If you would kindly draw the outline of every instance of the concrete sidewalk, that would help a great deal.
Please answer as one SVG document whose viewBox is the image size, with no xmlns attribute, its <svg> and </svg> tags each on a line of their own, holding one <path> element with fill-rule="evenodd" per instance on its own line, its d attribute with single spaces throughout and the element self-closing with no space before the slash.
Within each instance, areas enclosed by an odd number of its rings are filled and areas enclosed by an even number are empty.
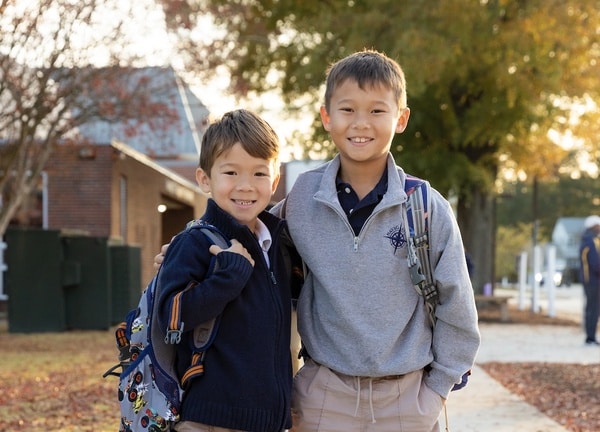
<svg viewBox="0 0 600 432">
<path fill-rule="evenodd" d="M 568 432 L 568 430 L 510 392 L 487 374 L 484 370 L 476 366 L 467 386 L 462 390 L 451 393 L 447 402 L 448 428 L 449 432 Z M 577 326 L 560 326 L 480 323 L 482 342 L 475 365 L 493 361 L 504 362 L 553 362 L 557 363 L 594 364 L 600 363 L 600 346 L 587 346 L 583 343 L 585 338 L 582 328 Z M 582 300 L 577 288 L 570 288 L 570 292 L 566 291 L 561 293 L 565 298 L 557 302 L 557 316 L 581 317 Z M 446 424 L 443 414 L 439 422 L 443 432 Z"/>
<path fill-rule="evenodd" d="M 565 432 L 569 431 L 512 393 L 492 378 L 482 369 L 476 366 L 467 386 L 460 391 L 452 392 L 447 402 L 449 432 L 484 432 L 488 431 L 501 432 Z M 544 362 L 589 364 L 600 363 L 600 346 L 584 346 L 582 330 L 577 327 L 545 326 L 537 326 L 510 324 L 482 324 L 480 328 L 482 336 L 482 343 L 476 364 L 493 361 L 508 362 Z M 439 420 L 443 431 L 446 423 L 443 417 Z"/>
<path fill-rule="evenodd" d="M 447 402 L 448 424 L 448 431 L 453 432 L 554 432 L 569 432 L 565 428 L 548 417 L 532 406 L 526 403 L 517 396 L 511 393 L 485 373 L 481 368 L 475 367 L 468 386 L 458 392 L 453 392 Z M 440 420 L 441 431 L 445 431 L 446 424 L 443 416 Z"/>
</svg>

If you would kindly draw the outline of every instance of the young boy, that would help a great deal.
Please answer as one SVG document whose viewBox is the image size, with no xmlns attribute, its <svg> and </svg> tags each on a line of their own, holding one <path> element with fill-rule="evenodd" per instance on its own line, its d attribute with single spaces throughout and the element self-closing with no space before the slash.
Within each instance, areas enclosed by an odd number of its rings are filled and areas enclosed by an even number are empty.
<svg viewBox="0 0 600 432">
<path fill-rule="evenodd" d="M 396 62 L 376 51 L 363 51 L 351 55 L 334 64 L 328 71 L 324 105 L 321 109 L 322 122 L 338 150 L 338 155 L 330 162 L 300 175 L 286 199 L 285 213 L 292 240 L 309 270 L 298 301 L 298 327 L 306 355 L 305 364 L 295 377 L 293 391 L 294 431 L 387 431 L 422 432 L 439 431 L 438 419 L 450 390 L 472 366 L 480 341 L 475 304 L 460 233 L 450 205 L 437 191 L 431 190 L 431 206 L 428 210 L 430 254 L 433 273 L 439 289 L 440 303 L 436 309 L 437 323 L 432 332 L 423 298 L 416 291 L 409 275 L 403 207 L 408 199 L 403 187 L 407 176 L 396 164 L 390 152 L 393 136 L 405 130 L 410 113 L 406 100 L 406 85 L 403 71 Z M 282 212 L 282 204 L 271 211 Z"/>
<path fill-rule="evenodd" d="M 210 242 L 200 230 L 188 230 L 176 235 L 167 251 L 160 272 L 159 320 L 163 328 L 167 328 L 169 313 L 175 296 L 182 291 L 181 312 L 184 334 L 177 348 L 177 370 L 181 377 L 192 361 L 189 338 L 198 324 L 220 316 L 217 334 L 204 359 L 205 374 L 192 380 L 185 390 L 177 432 L 252 431 L 279 432 L 291 426 L 290 401 L 292 375 L 290 352 L 290 326 L 291 304 L 289 279 L 279 244 L 285 225 L 283 221 L 265 211 L 279 180 L 278 160 L 279 144 L 276 134 L 265 121 L 248 111 L 237 110 L 225 114 L 221 120 L 210 125 L 202 140 L 200 162 L 196 177 L 201 189 L 211 196 L 201 220 L 218 228 L 225 238 L 231 239 L 232 246 L 224 250 Z M 210 268 L 213 254 L 218 264 L 215 271 Z"/>
</svg>

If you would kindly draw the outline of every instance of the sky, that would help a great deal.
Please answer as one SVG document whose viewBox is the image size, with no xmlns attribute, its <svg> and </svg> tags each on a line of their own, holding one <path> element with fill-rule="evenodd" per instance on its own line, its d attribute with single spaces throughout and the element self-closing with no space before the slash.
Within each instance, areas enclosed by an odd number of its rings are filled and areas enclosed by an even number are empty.
<svg viewBox="0 0 600 432">
<path fill-rule="evenodd" d="M 299 128 L 306 130 L 312 119 L 292 120 L 283 116 L 284 107 L 283 102 L 278 96 L 266 93 L 253 100 L 240 101 L 228 93 L 229 79 L 226 71 L 217 70 L 214 74 L 215 78 L 210 81 L 199 84 L 197 79 L 191 79 L 184 69 L 182 60 L 177 55 L 174 37 L 167 33 L 162 9 L 151 0 L 101 0 L 98 5 L 92 22 L 88 25 L 79 25 L 72 28 L 64 25 L 64 17 L 57 7 L 47 11 L 38 28 L 42 34 L 53 35 L 59 29 L 64 32 L 64 38 L 69 38 L 71 45 L 77 49 L 82 62 L 87 63 L 88 59 L 97 66 L 106 66 L 109 62 L 111 52 L 121 55 L 134 54 L 141 57 L 141 61 L 134 64 L 141 66 L 172 66 L 182 77 L 196 95 L 208 107 L 212 118 L 219 118 L 227 111 L 237 108 L 243 108 L 255 110 L 269 122 L 278 134 L 282 143 L 281 160 L 288 161 L 301 152 L 289 144 L 292 133 Z M 10 16 L 35 16 L 39 10 L 40 0 L 15 0 L 0 16 L 0 23 L 6 31 L 10 30 Z M 43 42 L 35 41 L 26 49 L 21 51 L 22 60 L 33 67 L 37 64 L 41 66 L 47 57 Z M 200 23 L 195 38 L 201 41 L 218 35 L 218 30 L 212 23 L 209 17 L 200 17 Z M 125 22 L 120 31 L 125 33 L 125 41 L 118 46 L 110 45 L 102 40 L 104 36 L 110 39 L 116 34 L 116 27 L 121 21 Z M 51 49 L 56 48 L 57 39 L 52 36 L 52 43 L 47 45 Z M 54 0 L 54 4 L 67 3 L 71 0 Z M 11 38 L 10 33 L 4 33 L 7 38 Z"/>
<path fill-rule="evenodd" d="M 102 8 L 92 29 L 83 27 L 75 39 L 81 46 L 94 45 L 94 40 L 100 40 L 103 33 L 113 31 L 116 16 L 126 17 L 131 15 L 134 19 L 127 19 L 124 28 L 128 41 L 116 50 L 123 53 L 134 52 L 141 56 L 146 66 L 173 66 L 176 71 L 182 71 L 183 62 L 178 58 L 173 37 L 166 31 L 163 12 L 152 0 L 102 0 Z M 290 145 L 292 133 L 297 130 L 306 131 L 310 126 L 313 116 L 309 106 L 309 114 L 299 119 L 290 119 L 283 116 L 284 106 L 283 101 L 275 94 L 264 94 L 256 101 L 241 101 L 228 94 L 229 80 L 225 71 L 215 71 L 213 80 L 199 84 L 193 80 L 186 80 L 196 95 L 208 108 L 213 118 L 217 118 L 227 111 L 237 108 L 255 109 L 271 124 L 278 134 L 283 144 L 282 161 L 288 161 L 300 154 L 300 150 Z M 195 36 L 199 40 L 208 40 L 218 34 L 219 30 L 212 23 L 209 17 L 201 17 L 201 23 Z M 576 138 L 566 135 L 557 135 L 555 130 L 548 138 L 566 147 L 576 147 L 581 145 Z M 94 53 L 99 65 L 106 64 L 106 59 L 111 48 L 97 43 Z M 23 11 L 29 6 L 37 4 L 40 0 L 16 0 L 11 4 Z M 592 171 L 597 168 L 591 159 L 579 161 L 586 171 Z M 59 17 L 54 13 L 54 23 L 59 22 Z M 0 25 L 3 18 L 0 14 Z"/>
<path fill-rule="evenodd" d="M 208 108 L 211 113 L 212 118 L 218 118 L 228 111 L 237 108 L 244 108 L 257 110 L 268 121 L 278 134 L 282 143 L 282 149 L 281 160 L 289 161 L 299 154 L 299 149 L 295 148 L 289 143 L 292 133 L 300 128 L 307 129 L 312 121 L 312 116 L 301 119 L 288 119 L 281 114 L 284 109 L 283 101 L 275 94 L 263 94 L 255 104 L 250 101 L 240 101 L 228 93 L 229 79 L 225 70 L 214 74 L 216 78 L 200 85 L 188 82 L 192 90 L 196 95 Z M 163 12 L 155 6 L 153 0 L 135 0 L 128 6 L 133 8 L 136 20 L 130 24 L 129 33 L 132 48 L 146 59 L 148 66 L 159 66 L 172 65 L 177 71 L 182 69 L 182 60 L 177 58 L 174 43 L 170 38 L 166 30 Z M 215 34 L 219 31 L 213 25 L 209 17 L 204 17 L 198 27 L 201 32 L 196 35 L 199 40 L 208 40 L 210 36 Z M 119 2 L 120 7 L 127 7 L 131 0 Z"/>
</svg>

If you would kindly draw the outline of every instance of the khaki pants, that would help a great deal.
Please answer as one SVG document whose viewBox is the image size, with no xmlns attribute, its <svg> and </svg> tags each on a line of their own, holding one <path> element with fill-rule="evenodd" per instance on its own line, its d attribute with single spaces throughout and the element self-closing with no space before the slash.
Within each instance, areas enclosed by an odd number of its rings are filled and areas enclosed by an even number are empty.
<svg viewBox="0 0 600 432">
<path fill-rule="evenodd" d="M 301 339 L 298 333 L 297 328 L 297 315 L 296 310 L 292 311 L 291 324 L 291 341 L 290 350 L 291 348 L 292 361 L 293 373 L 296 374 L 303 364 L 303 360 L 298 358 L 299 353 L 301 348 Z"/>
<path fill-rule="evenodd" d="M 292 408 L 294 416 L 294 432 L 439 432 L 438 418 L 443 408 L 444 400 L 436 393 L 425 385 L 422 379 L 423 371 L 417 371 L 400 377 L 372 378 L 360 378 L 338 374 L 323 366 L 309 360 L 295 377 L 292 399 Z"/>
</svg>

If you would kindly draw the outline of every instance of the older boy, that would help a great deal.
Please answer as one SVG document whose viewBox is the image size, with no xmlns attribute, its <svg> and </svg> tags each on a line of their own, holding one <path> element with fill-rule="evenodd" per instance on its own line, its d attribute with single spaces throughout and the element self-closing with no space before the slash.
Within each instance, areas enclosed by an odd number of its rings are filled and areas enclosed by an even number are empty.
<svg viewBox="0 0 600 432">
<path fill-rule="evenodd" d="M 410 112 L 406 102 L 406 85 L 403 72 L 396 62 L 376 51 L 362 51 L 349 56 L 334 64 L 328 72 L 324 105 L 321 109 L 322 122 L 339 152 L 332 161 L 300 175 L 286 200 L 285 214 L 292 238 L 309 271 L 298 302 L 298 326 L 307 357 L 304 367 L 295 376 L 292 407 L 295 412 L 294 431 L 382 431 L 427 432 L 439 430 L 438 418 L 451 389 L 472 366 L 480 341 L 473 292 L 467 270 L 460 232 L 448 202 L 434 189 L 429 210 L 429 247 L 434 278 L 438 285 L 440 300 L 436 313 L 437 323 L 432 332 L 423 299 L 415 290 L 408 271 L 404 207 L 408 198 L 403 189 L 407 175 L 395 163 L 390 151 L 393 136 L 405 130 Z M 272 209 L 277 214 L 282 205 Z"/>
</svg>

